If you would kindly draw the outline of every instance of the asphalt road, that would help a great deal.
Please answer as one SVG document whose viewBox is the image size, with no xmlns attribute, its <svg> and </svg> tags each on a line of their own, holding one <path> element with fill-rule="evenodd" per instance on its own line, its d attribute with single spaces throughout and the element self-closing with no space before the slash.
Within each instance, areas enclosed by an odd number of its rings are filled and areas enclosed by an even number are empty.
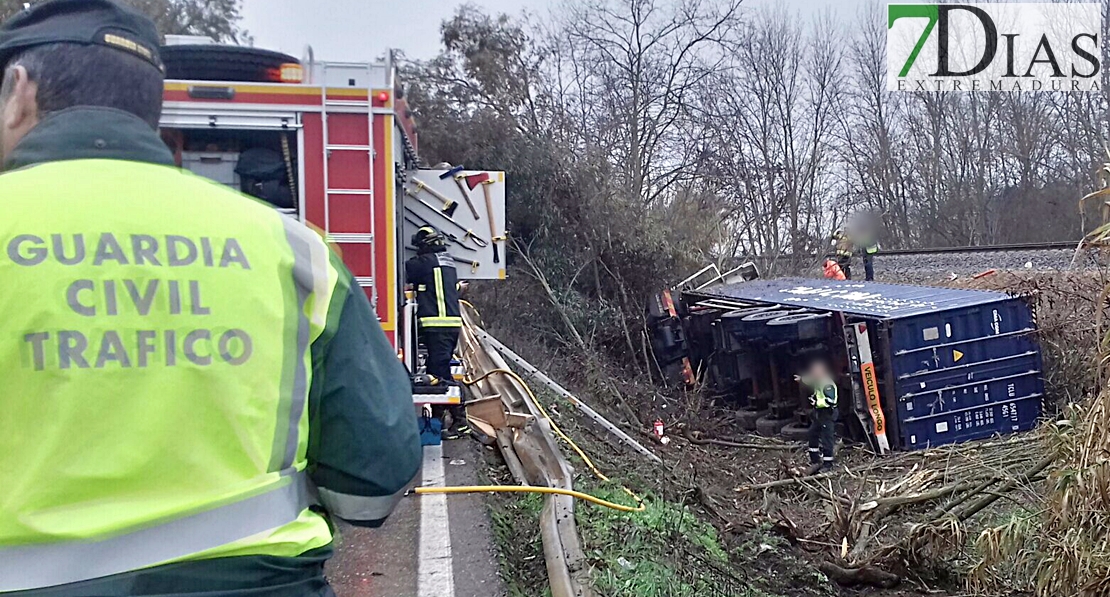
<svg viewBox="0 0 1110 597">
<path fill-rule="evenodd" d="M 336 555 L 328 565 L 328 577 L 338 597 L 503 597 L 507 594 L 498 574 L 498 561 L 492 540 L 488 510 L 482 494 L 406 497 L 384 526 L 378 529 L 361 529 L 340 523 Z M 438 472 L 447 486 L 473 485 L 482 484 L 477 473 L 484 464 L 483 447 L 467 438 L 443 443 L 442 452 L 434 448 L 425 448 L 424 485 L 434 484 Z"/>
</svg>

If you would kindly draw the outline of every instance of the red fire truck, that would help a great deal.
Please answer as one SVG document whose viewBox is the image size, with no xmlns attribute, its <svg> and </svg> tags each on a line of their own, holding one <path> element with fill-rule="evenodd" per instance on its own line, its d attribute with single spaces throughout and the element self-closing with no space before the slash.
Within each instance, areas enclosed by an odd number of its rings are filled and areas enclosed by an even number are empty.
<svg viewBox="0 0 1110 597">
<path fill-rule="evenodd" d="M 202 38 L 169 37 L 162 53 L 167 66 L 162 133 L 182 167 L 271 202 L 276 208 L 316 228 L 340 254 L 374 305 L 386 334 L 396 348 L 412 346 L 414 332 L 405 332 L 403 274 L 407 241 L 419 226 L 431 224 L 446 234 L 461 279 L 504 279 L 505 174 L 448 167 L 420 169 L 414 123 L 390 56 L 372 63 L 337 63 L 317 61 L 309 48 L 302 59 L 258 49 L 215 45 Z"/>
</svg>

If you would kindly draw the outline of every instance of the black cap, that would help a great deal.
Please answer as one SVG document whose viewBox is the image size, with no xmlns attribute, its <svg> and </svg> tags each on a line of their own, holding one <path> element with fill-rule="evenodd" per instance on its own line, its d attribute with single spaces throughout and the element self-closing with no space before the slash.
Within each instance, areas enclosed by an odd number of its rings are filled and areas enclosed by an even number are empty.
<svg viewBox="0 0 1110 597">
<path fill-rule="evenodd" d="M 164 71 L 158 51 L 160 37 L 154 23 L 144 15 L 110 0 L 49 0 L 23 10 L 0 26 L 0 69 L 4 68 L 15 55 L 35 46 L 58 43 L 68 43 L 105 46 L 122 51 L 139 58 Z"/>
</svg>

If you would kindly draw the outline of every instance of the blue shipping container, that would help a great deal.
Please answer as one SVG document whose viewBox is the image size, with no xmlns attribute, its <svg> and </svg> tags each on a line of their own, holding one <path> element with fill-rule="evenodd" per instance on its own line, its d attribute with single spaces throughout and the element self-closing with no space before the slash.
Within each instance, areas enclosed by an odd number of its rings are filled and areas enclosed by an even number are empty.
<svg viewBox="0 0 1110 597">
<path fill-rule="evenodd" d="M 842 314 L 846 323 L 866 322 L 880 383 L 882 403 L 888 422 L 888 437 L 902 449 L 917 449 L 1033 429 L 1041 415 L 1044 387 L 1040 349 L 1035 339 L 1036 323 L 1029 307 L 1023 300 L 997 292 L 848 281 L 787 278 L 755 281 L 708 289 L 702 293 L 754 303 L 786 305 Z"/>
</svg>

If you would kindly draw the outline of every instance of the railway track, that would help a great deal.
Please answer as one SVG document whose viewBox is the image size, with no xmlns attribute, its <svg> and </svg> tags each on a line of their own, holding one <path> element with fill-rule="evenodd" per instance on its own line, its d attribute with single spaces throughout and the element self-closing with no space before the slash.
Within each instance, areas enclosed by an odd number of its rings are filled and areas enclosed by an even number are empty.
<svg viewBox="0 0 1110 597">
<path fill-rule="evenodd" d="M 876 273 L 881 280 L 928 283 L 937 279 L 976 274 L 988 270 L 1060 271 L 1098 267 L 1101 261 L 1093 251 L 1082 251 L 1077 260 L 1076 251 L 1081 241 L 1030 243 L 951 247 L 937 247 L 881 250 L 875 257 Z M 822 277 L 821 267 L 825 254 L 767 256 L 751 259 L 758 266 L 760 271 L 771 276 L 794 275 Z M 863 265 L 858 254 L 852 262 L 853 274 L 862 277 Z"/>
<path fill-rule="evenodd" d="M 1040 251 L 1057 251 L 1066 250 L 1073 251 L 1080 245 L 1081 241 L 1065 241 L 1063 242 L 1051 242 L 1035 243 L 945 247 L 918 248 L 908 249 L 884 249 L 879 252 L 879 256 L 900 256 L 971 253 L 990 253 Z M 791 261 L 796 259 L 803 261 L 811 261 L 825 258 L 824 254 L 809 253 L 796 256 L 792 254 L 787 254 L 776 256 L 764 256 L 742 258 L 738 261 L 752 260 L 757 262 L 778 261 Z"/>
<path fill-rule="evenodd" d="M 1014 244 L 986 245 L 982 246 L 940 247 L 917 249 L 882 250 L 881 255 L 928 255 L 935 254 L 968 253 L 1014 252 L 1035 251 L 1068 250 L 1074 250 L 1079 246 L 1081 241 L 1069 241 L 1065 242 L 1057 242 Z"/>
</svg>

